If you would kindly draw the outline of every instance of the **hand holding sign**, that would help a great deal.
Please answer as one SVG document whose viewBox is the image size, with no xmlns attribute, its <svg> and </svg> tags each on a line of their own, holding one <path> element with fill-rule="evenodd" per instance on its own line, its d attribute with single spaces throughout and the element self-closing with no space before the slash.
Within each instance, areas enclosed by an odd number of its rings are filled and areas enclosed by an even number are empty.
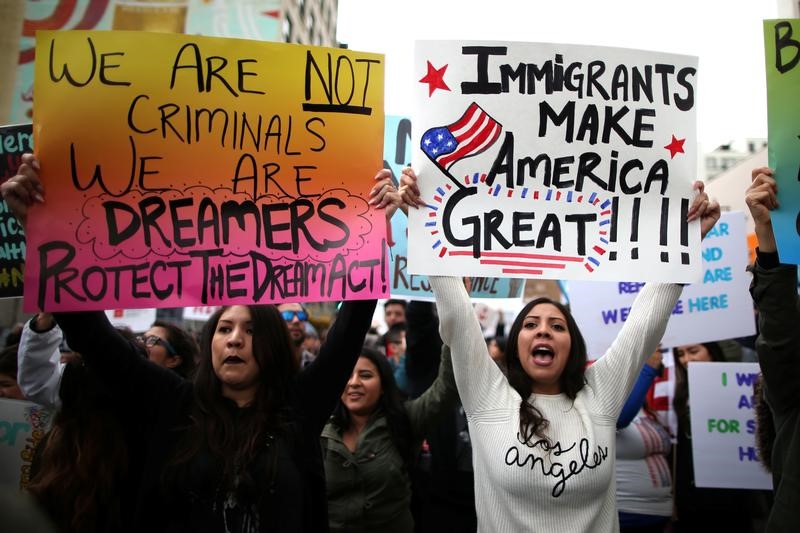
<svg viewBox="0 0 800 533">
<path fill-rule="evenodd" d="M 773 171 L 769 168 L 764 167 L 752 170 L 752 182 L 746 193 L 745 200 L 755 224 L 755 232 L 757 236 L 759 248 L 762 252 L 772 253 L 776 251 L 777 247 L 770 217 L 770 211 L 778 207 L 777 194 L 777 183 L 773 176 Z"/>
<path fill-rule="evenodd" d="M 700 192 L 695 198 L 687 214 L 687 223 L 699 219 L 701 223 L 701 240 L 705 237 L 714 226 L 721 216 L 721 211 L 719 203 L 714 200 L 710 200 L 708 196 L 704 191 L 704 184 L 700 181 L 695 181 L 692 188 Z"/>
<path fill-rule="evenodd" d="M 16 175 L 5 182 L 0 186 L 0 190 L 11 211 L 24 227 L 26 223 L 28 207 L 35 202 L 44 203 L 44 189 L 38 177 L 39 165 L 38 161 L 33 154 L 25 154 L 22 158 L 22 162 Z"/>
</svg>

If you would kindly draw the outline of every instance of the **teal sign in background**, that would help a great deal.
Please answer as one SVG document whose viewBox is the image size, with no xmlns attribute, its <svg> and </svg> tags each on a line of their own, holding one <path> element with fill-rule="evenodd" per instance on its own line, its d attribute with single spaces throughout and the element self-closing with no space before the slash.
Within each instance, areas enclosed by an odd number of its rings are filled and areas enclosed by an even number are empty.
<svg viewBox="0 0 800 533">
<path fill-rule="evenodd" d="M 407 251 L 409 246 L 407 230 L 407 217 L 399 210 L 391 220 L 390 257 L 390 276 L 391 286 L 390 291 L 392 295 L 412 299 L 432 299 L 433 295 L 426 276 L 409 274 L 407 270 Z M 384 167 L 391 170 L 395 181 L 399 180 L 403 168 L 411 162 L 411 122 L 408 118 L 396 116 L 386 116 L 384 135 Z M 470 296 L 477 298 L 522 298 L 525 284 L 523 279 L 503 278 L 473 278 Z"/>
</svg>

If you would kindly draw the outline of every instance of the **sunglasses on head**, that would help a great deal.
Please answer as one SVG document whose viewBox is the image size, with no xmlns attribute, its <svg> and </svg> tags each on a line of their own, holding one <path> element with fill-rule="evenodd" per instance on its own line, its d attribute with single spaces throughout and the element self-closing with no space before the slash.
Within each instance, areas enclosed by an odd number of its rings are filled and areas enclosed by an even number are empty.
<svg viewBox="0 0 800 533">
<path fill-rule="evenodd" d="M 141 335 L 137 337 L 137 341 L 141 342 L 143 344 L 147 347 L 152 347 L 158 345 L 163 346 L 170 356 L 175 356 L 178 354 L 169 342 L 155 335 Z"/>
<path fill-rule="evenodd" d="M 308 321 L 308 313 L 304 310 L 285 310 L 281 312 L 283 319 L 287 322 L 291 322 L 295 316 L 296 316 L 299 321 Z"/>
</svg>

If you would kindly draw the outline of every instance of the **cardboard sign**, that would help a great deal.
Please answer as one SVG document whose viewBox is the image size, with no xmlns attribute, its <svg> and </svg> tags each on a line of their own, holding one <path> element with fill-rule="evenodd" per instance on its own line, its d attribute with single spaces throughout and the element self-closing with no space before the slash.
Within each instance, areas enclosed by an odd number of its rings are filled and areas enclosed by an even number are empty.
<svg viewBox="0 0 800 533">
<path fill-rule="evenodd" d="M 434 296 L 426 276 L 410 274 L 407 269 L 408 255 L 408 218 L 399 210 L 391 220 L 391 237 L 389 244 L 390 292 L 394 296 L 419 300 L 433 300 Z M 411 162 L 411 121 L 406 117 L 387 116 L 384 136 L 384 167 L 391 170 L 395 181 L 399 181 L 402 169 Z M 470 296 L 474 298 L 521 298 L 524 291 L 524 280 L 520 279 L 472 277 Z"/>
<path fill-rule="evenodd" d="M 0 199 L 0 298 L 22 296 L 25 265 L 26 245 L 24 231 L 18 223 L 16 218 L 11 214 L 5 201 Z M 21 163 L 22 154 L 33 152 L 33 133 L 31 124 L 0 126 L 0 183 L 4 182 L 15 175 Z"/>
<path fill-rule="evenodd" d="M 769 166 L 774 169 L 777 182 L 779 207 L 772 212 L 771 219 L 781 262 L 800 264 L 800 128 L 800 103 L 797 98 L 800 93 L 800 19 L 764 20 L 768 109 L 768 131 L 769 141 L 768 152 Z"/>
<path fill-rule="evenodd" d="M 757 363 L 716 363 L 689 363 L 688 371 L 693 457 L 694 462 L 695 482 L 698 487 L 736 488 L 743 489 L 772 489 L 772 479 L 759 461 L 755 445 L 756 423 L 754 409 L 753 385 L 760 371 Z"/>
<path fill-rule="evenodd" d="M 411 273 L 533 277 L 559 279 L 695 281 L 700 276 L 699 223 L 686 224 L 686 216 L 694 195 L 691 187 L 696 171 L 696 128 L 697 58 L 624 49 L 534 43 L 418 41 L 414 58 L 417 72 L 413 165 L 418 173 L 425 208 L 413 211 L 409 223 L 414 247 L 410 249 L 409 268 Z"/>
<path fill-rule="evenodd" d="M 154 32 L 40 32 L 37 43 L 35 133 L 47 203 L 33 207 L 29 217 L 25 309 L 66 310 L 165 307 L 284 301 L 327 301 L 378 297 L 388 295 L 384 214 L 366 203 L 376 169 L 380 169 L 383 116 L 383 56 L 338 49 L 158 33 Z"/>
<path fill-rule="evenodd" d="M 0 485 L 12 489 L 24 489 L 30 481 L 30 469 L 36 447 L 47 431 L 52 421 L 52 412 L 36 404 L 24 401 L 5 399 L 0 399 Z"/>
<path fill-rule="evenodd" d="M 685 286 L 680 299 L 673 312 L 662 340 L 663 346 L 674 346 L 748 336 L 755 333 L 755 318 L 749 290 L 751 276 L 746 270 L 748 262 L 743 212 L 728 212 L 723 214 L 720 220 L 702 243 L 702 282 Z M 590 357 L 599 357 L 610 347 L 626 319 L 636 296 L 644 284 L 639 282 L 600 283 L 571 280 L 567 285 L 571 311 L 586 341 Z"/>
</svg>

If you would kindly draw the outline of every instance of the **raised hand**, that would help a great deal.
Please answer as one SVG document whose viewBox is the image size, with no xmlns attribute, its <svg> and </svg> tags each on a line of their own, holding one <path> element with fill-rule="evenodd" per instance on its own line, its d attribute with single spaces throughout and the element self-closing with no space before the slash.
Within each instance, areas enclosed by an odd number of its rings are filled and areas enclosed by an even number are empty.
<svg viewBox="0 0 800 533">
<path fill-rule="evenodd" d="M 752 182 L 746 191 L 745 200 L 754 221 L 756 234 L 760 251 L 769 253 L 777 251 L 777 247 L 771 223 L 770 211 L 778 207 L 777 192 L 777 184 L 772 169 L 765 167 L 753 169 L 751 174 Z"/>
<path fill-rule="evenodd" d="M 22 162 L 16 175 L 5 182 L 0 186 L 0 191 L 10 210 L 16 217 L 24 229 L 27 219 L 28 207 L 36 202 L 44 203 L 44 189 L 38 177 L 39 163 L 34 154 L 23 154 Z"/>
<path fill-rule="evenodd" d="M 708 195 L 704 190 L 704 183 L 698 180 L 694 182 L 693 187 L 698 193 L 689 209 L 687 217 L 687 222 L 699 219 L 701 224 L 701 239 L 705 237 L 719 219 L 721 215 L 721 210 L 718 202 L 709 199 Z"/>
</svg>

